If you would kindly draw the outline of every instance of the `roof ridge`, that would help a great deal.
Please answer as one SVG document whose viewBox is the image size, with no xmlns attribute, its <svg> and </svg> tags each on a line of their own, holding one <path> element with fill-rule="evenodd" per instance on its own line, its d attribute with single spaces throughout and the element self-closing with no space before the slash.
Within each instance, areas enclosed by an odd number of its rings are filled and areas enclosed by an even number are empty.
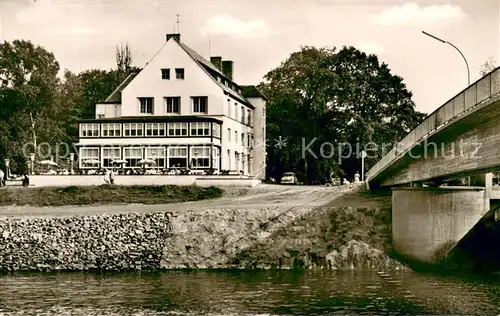
<svg viewBox="0 0 500 316">
<path fill-rule="evenodd" d="M 226 79 L 227 79 L 234 83 L 239 87 L 241 86 L 236 83 L 226 75 L 219 69 L 205 58 L 198 53 L 187 45 L 179 41 L 176 41 L 186 53 L 195 61 L 220 88 L 226 93 L 231 95 L 237 99 L 242 101 L 248 105 L 254 107 L 240 92 L 236 91 L 231 88 L 220 82 L 215 78 L 203 67 L 204 65 L 221 75 Z"/>
<path fill-rule="evenodd" d="M 105 102 L 109 102 L 113 101 L 112 98 L 113 96 L 114 98 L 115 94 L 121 92 L 125 87 L 125 86 L 129 84 L 132 78 L 130 77 L 134 77 L 139 73 L 134 71 L 133 71 L 116 87 L 113 91 L 104 101 Z"/>
</svg>

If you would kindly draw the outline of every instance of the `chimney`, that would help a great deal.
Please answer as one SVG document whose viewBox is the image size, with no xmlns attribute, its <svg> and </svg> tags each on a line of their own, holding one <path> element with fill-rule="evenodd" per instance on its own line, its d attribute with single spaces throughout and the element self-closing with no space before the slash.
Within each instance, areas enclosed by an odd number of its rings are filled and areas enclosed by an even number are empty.
<svg viewBox="0 0 500 316">
<path fill-rule="evenodd" d="M 169 39 L 173 38 L 180 42 L 180 34 L 178 33 L 174 33 L 170 34 L 167 34 L 166 37 L 166 41 L 171 40 Z"/>
<path fill-rule="evenodd" d="M 233 61 L 229 60 L 225 60 L 227 61 L 222 61 L 222 72 L 228 77 L 232 80 L 233 80 L 233 65 L 234 65 Z"/>
<path fill-rule="evenodd" d="M 210 57 L 210 61 L 217 69 L 222 70 L 222 57 L 218 56 L 212 56 L 214 57 Z"/>
</svg>

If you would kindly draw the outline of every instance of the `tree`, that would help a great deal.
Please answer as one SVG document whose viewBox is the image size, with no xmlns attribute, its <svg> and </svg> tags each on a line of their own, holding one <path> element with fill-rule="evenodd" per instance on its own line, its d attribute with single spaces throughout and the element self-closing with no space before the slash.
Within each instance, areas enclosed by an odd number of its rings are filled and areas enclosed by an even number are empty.
<svg viewBox="0 0 500 316">
<path fill-rule="evenodd" d="M 71 96 L 69 99 L 74 108 L 71 115 L 74 119 L 69 124 L 67 128 L 70 138 L 75 138 L 77 130 L 76 121 L 79 118 L 95 118 L 95 104 L 104 101 L 120 84 L 124 79 L 134 72 L 139 72 L 140 68 L 132 66 L 132 55 L 128 43 L 116 47 L 116 58 L 117 68 L 108 70 L 94 69 L 85 70 L 77 75 L 69 73 L 65 74 L 65 82 L 63 85 L 63 94 Z"/>
<path fill-rule="evenodd" d="M 59 65 L 53 54 L 42 47 L 23 40 L 0 43 L 0 113 L 1 127 L 5 133 L 0 141 L 1 153 L 8 157 L 16 157 L 21 160 L 20 156 L 23 151 L 23 145 L 31 141 L 36 149 L 39 141 L 53 141 L 61 136 L 60 123 L 56 118 L 59 112 L 58 91 L 59 80 L 57 76 Z"/>
<path fill-rule="evenodd" d="M 486 62 L 480 66 L 480 69 L 479 73 L 480 77 L 482 77 L 486 75 L 490 72 L 494 70 L 497 66 L 496 66 L 497 64 L 494 58 L 490 56 Z"/>
<path fill-rule="evenodd" d="M 132 67 L 132 61 L 133 63 L 132 55 L 130 47 L 128 43 L 123 44 L 121 42 L 120 46 L 116 45 L 116 55 L 117 71 L 118 81 L 123 81 L 130 72 L 130 71 Z"/>
<path fill-rule="evenodd" d="M 299 170 L 303 178 L 310 183 L 320 181 L 328 175 L 330 171 L 344 172 L 352 176 L 359 168 L 358 150 L 370 143 L 377 143 L 376 154 L 367 159 L 367 163 L 373 163 L 383 155 L 383 144 L 392 143 L 399 140 L 422 121 L 425 115 L 416 111 L 411 92 L 407 90 L 402 78 L 391 74 L 387 64 L 380 63 L 376 55 L 367 55 L 353 47 L 344 47 L 340 50 L 329 48 L 303 47 L 300 51 L 292 53 L 289 58 L 276 68 L 267 73 L 260 87 L 269 99 L 267 111 L 268 128 L 267 133 L 271 141 L 281 136 L 287 139 L 286 147 L 282 148 L 271 146 L 268 151 L 268 174 L 279 179 L 282 172 L 286 169 Z"/>
</svg>

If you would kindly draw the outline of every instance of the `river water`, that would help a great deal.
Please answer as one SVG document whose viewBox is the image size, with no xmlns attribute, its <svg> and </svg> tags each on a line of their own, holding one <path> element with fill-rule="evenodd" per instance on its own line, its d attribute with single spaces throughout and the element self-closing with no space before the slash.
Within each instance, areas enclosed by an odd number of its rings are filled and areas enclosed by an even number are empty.
<svg viewBox="0 0 500 316">
<path fill-rule="evenodd" d="M 223 315 L 388 315 L 415 314 L 500 315 L 500 275 L 476 276 L 435 276 L 406 272 L 383 274 L 353 271 L 344 272 L 332 271 L 260 271 L 200 272 L 171 271 L 158 273 L 86 274 L 80 273 L 34 274 L 13 274 L 0 276 L 0 315 Z"/>
</svg>

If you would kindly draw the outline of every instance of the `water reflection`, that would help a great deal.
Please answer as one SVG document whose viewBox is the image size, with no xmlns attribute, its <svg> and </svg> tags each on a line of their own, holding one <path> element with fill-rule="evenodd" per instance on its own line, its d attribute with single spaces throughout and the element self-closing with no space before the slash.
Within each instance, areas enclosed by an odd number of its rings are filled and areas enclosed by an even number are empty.
<svg viewBox="0 0 500 316">
<path fill-rule="evenodd" d="M 171 271 L 160 273 L 136 274 L 80 274 L 76 273 L 46 274 L 21 274 L 0 276 L 0 314 L 5 313 L 29 315 L 57 314 L 86 315 L 170 315 L 173 311 L 177 314 L 244 315 L 268 314 L 281 315 L 357 314 L 379 314 L 391 315 L 428 313 L 455 314 L 496 315 L 500 313 L 500 276 L 476 277 L 438 277 L 405 272 L 387 275 L 368 272 L 346 272 L 324 271 L 311 272 L 273 271 L 191 272 Z"/>
</svg>

